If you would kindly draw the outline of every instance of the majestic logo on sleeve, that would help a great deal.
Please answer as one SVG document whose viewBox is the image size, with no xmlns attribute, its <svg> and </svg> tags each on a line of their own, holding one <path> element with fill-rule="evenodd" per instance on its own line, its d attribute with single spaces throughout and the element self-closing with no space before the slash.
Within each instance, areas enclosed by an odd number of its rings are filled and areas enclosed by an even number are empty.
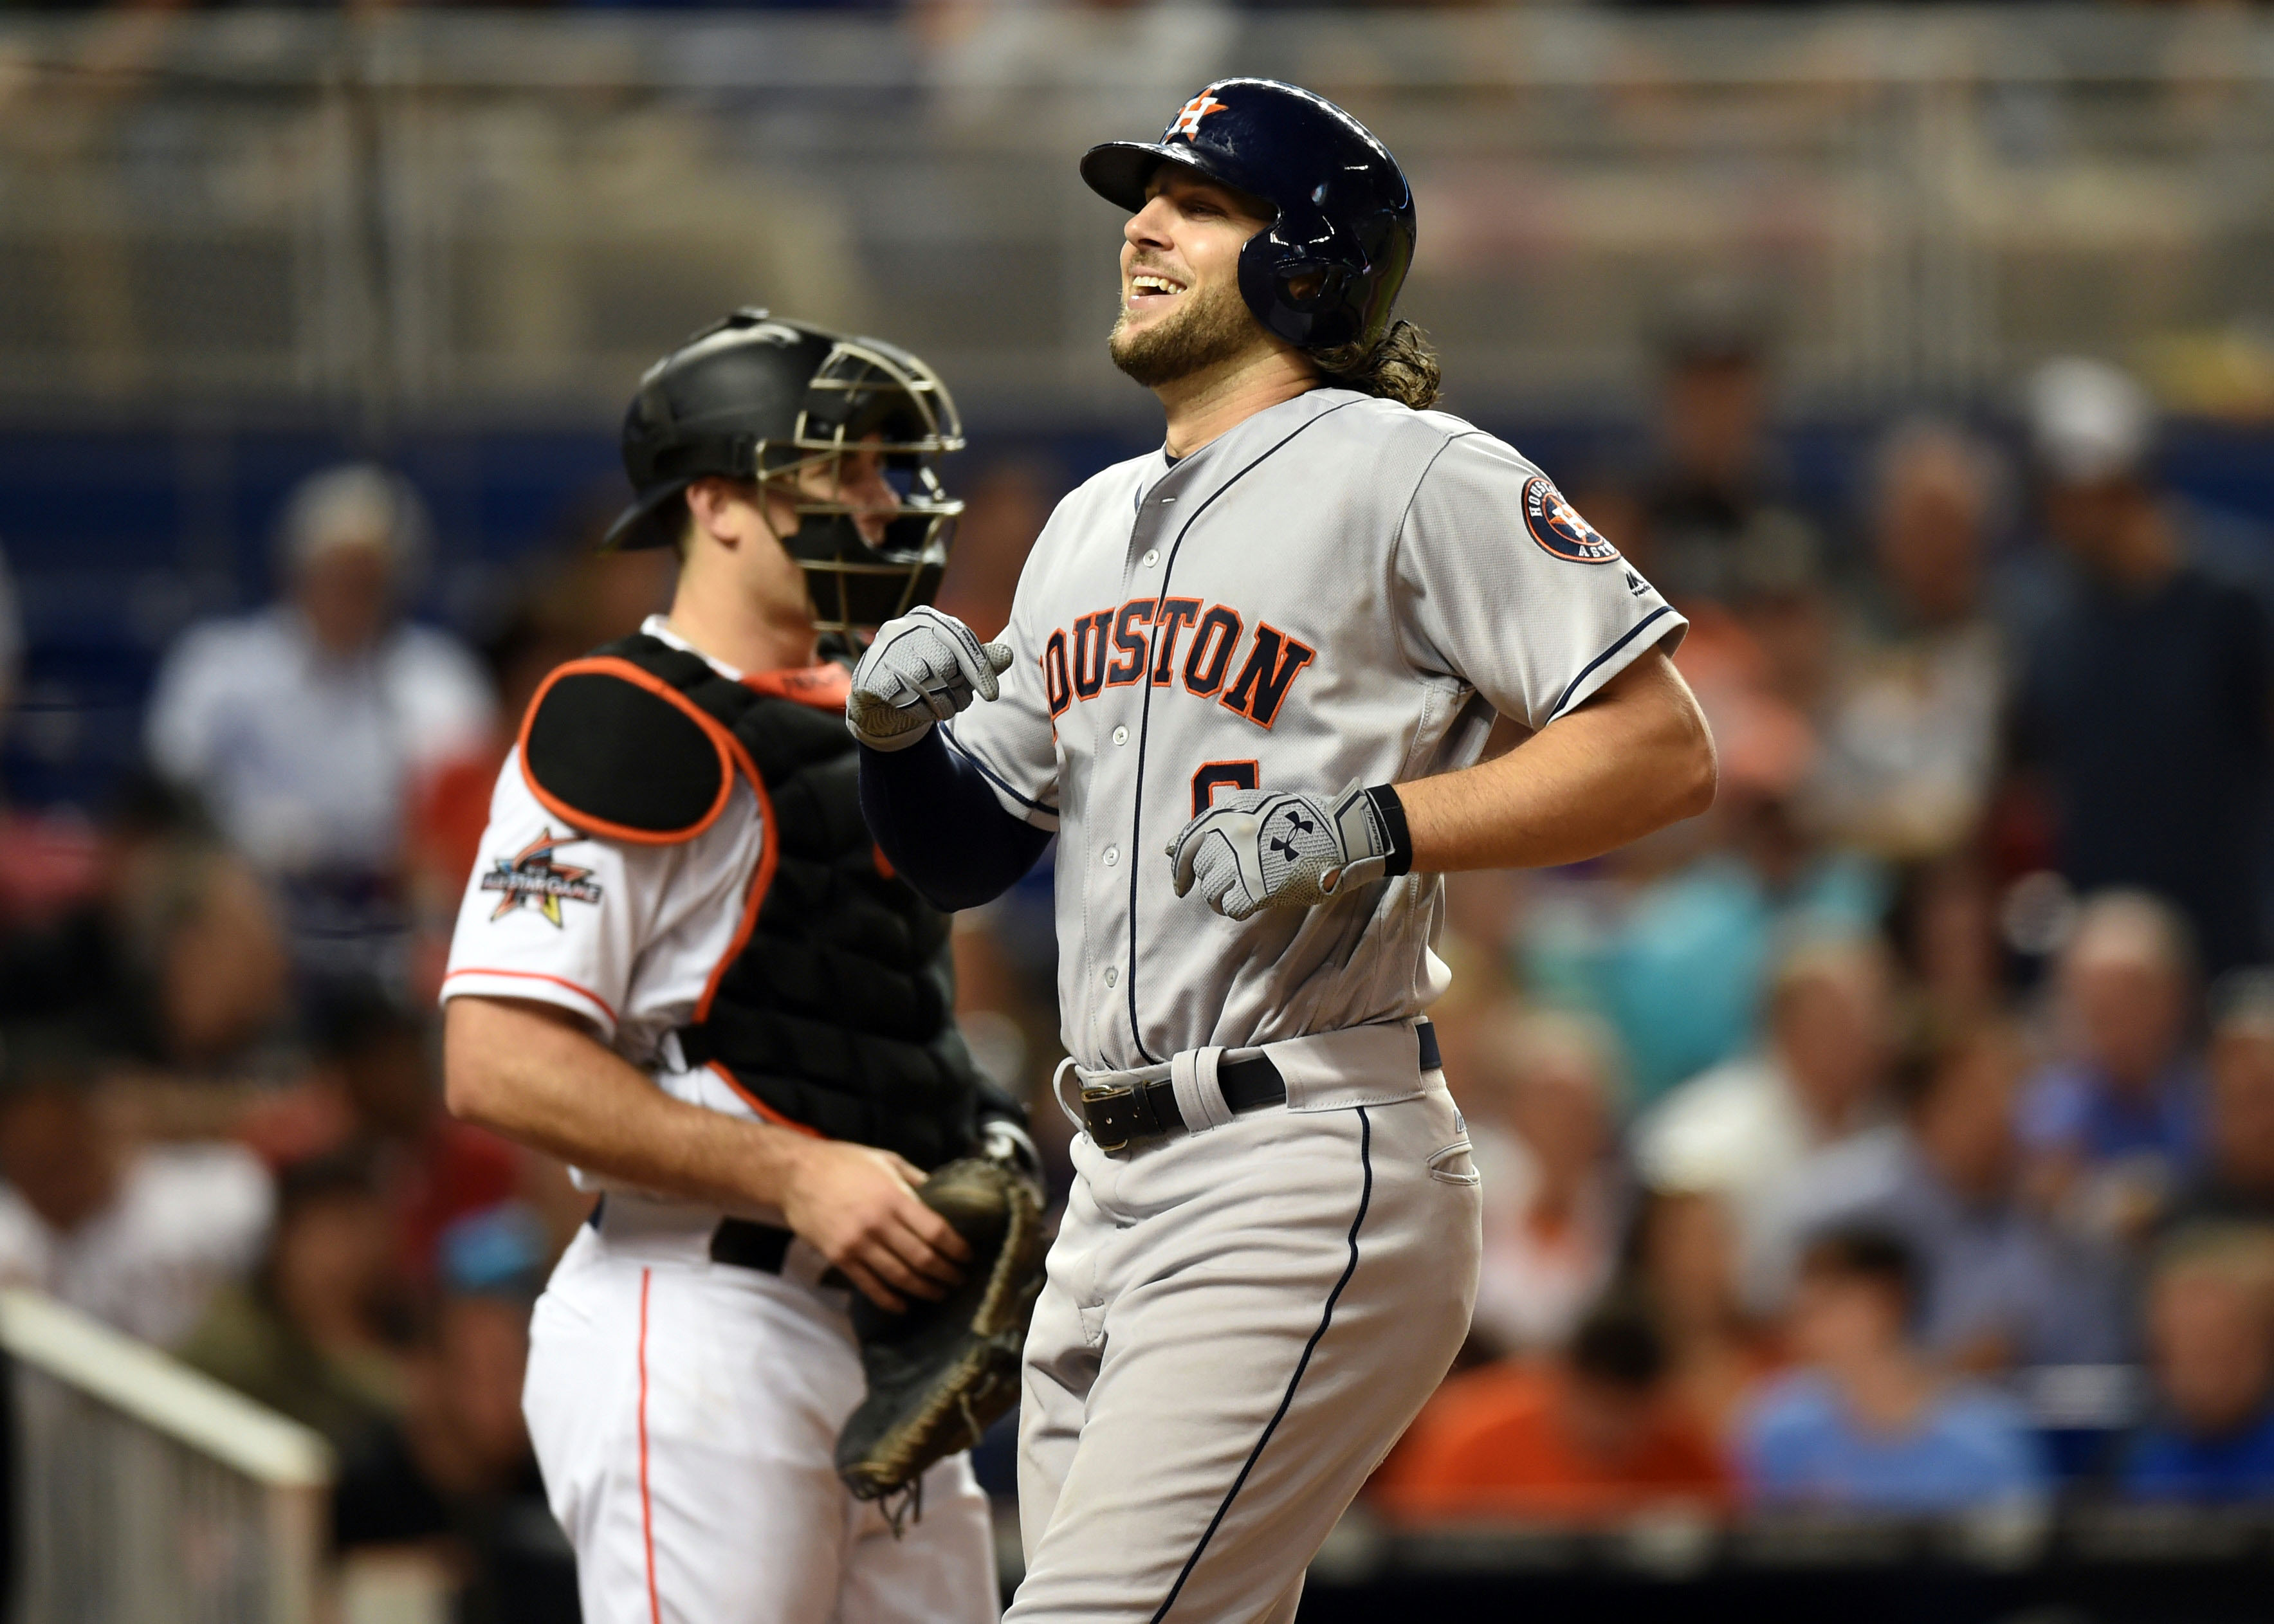
<svg viewBox="0 0 2274 1624">
<path fill-rule="evenodd" d="M 1590 525 L 1547 477 L 1535 475 L 1525 483 L 1522 498 L 1525 519 L 1531 536 L 1543 550 L 1559 558 L 1579 563 L 1600 564 L 1616 560 L 1620 556 L 1615 546 Z"/>
<path fill-rule="evenodd" d="M 583 840 L 582 835 L 558 836 L 549 830 L 512 856 L 494 858 L 492 870 L 481 877 L 480 890 L 502 893 L 490 917 L 493 922 L 528 904 L 557 928 L 564 928 L 562 901 L 597 904 L 602 897 L 602 887 L 590 878 L 592 869 L 554 862 L 552 855 L 558 846 Z"/>
</svg>

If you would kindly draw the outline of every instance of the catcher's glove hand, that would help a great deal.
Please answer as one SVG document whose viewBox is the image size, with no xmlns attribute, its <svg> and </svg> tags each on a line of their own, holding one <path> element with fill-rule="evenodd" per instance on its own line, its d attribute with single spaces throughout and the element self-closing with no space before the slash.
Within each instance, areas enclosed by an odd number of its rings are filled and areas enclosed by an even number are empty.
<svg viewBox="0 0 2274 1624">
<path fill-rule="evenodd" d="M 1041 1205 L 1032 1182 L 991 1159 L 967 1158 L 942 1167 L 918 1189 L 917 1195 L 952 1223 L 974 1251 L 963 1283 L 939 1302 L 914 1302 L 904 1313 L 887 1312 L 862 1297 L 852 1308 L 869 1393 L 840 1432 L 836 1470 L 855 1497 L 871 1500 L 915 1487 L 932 1463 L 971 1446 L 1018 1400 L 1021 1354 L 1028 1321 L 1044 1277 Z"/>
<path fill-rule="evenodd" d="M 1182 898 L 1197 884 L 1207 905 L 1231 920 L 1244 921 L 1262 907 L 1307 907 L 1346 895 L 1384 876 L 1404 874 L 1412 865 L 1403 808 L 1389 787 L 1361 788 L 1355 781 L 1332 800 L 1316 795 L 1267 791 L 1235 791 L 1188 823 L 1166 849 L 1174 865 L 1174 891 Z"/>
<path fill-rule="evenodd" d="M 1015 658 L 1007 643 L 983 643 L 960 620 L 924 605 L 881 627 L 856 666 L 851 680 L 847 711 L 847 729 L 862 743 L 878 750 L 896 750 L 919 741 L 935 721 L 951 718 L 978 698 L 993 702 L 999 695 L 998 677 Z"/>
</svg>

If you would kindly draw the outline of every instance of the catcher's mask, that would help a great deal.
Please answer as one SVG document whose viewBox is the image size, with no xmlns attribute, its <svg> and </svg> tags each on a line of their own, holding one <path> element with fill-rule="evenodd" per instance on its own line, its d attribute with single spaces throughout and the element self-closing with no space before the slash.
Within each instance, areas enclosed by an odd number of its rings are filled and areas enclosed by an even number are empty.
<svg viewBox="0 0 2274 1624">
<path fill-rule="evenodd" d="M 947 494 L 937 477 L 937 461 L 965 445 L 954 402 L 936 373 L 915 355 L 874 340 L 853 337 L 839 342 L 814 374 L 787 447 L 757 443 L 757 460 L 793 497 L 800 523 L 785 544 L 804 569 L 819 630 L 841 632 L 877 626 L 933 598 L 941 582 L 954 523 L 964 504 Z M 818 492 L 807 470 L 825 464 L 827 482 Z M 890 492 L 889 506 L 881 505 L 879 492 Z"/>
<path fill-rule="evenodd" d="M 709 475 L 768 483 L 793 501 L 799 523 L 782 541 L 804 570 L 819 630 L 841 632 L 877 625 L 931 598 L 938 587 L 960 501 L 948 496 L 937 478 L 938 460 L 965 446 L 960 416 L 946 387 L 926 362 L 897 346 L 742 309 L 704 330 L 650 369 L 625 417 L 621 450 L 637 498 L 609 530 L 604 550 L 671 545 L 686 521 L 682 493 L 695 479 Z"/>
</svg>

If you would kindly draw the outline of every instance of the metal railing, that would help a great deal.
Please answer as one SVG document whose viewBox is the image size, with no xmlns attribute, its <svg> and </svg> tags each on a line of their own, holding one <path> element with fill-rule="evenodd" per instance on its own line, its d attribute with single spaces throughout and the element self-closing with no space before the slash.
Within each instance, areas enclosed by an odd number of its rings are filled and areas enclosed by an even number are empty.
<svg viewBox="0 0 2274 1624">
<path fill-rule="evenodd" d="M 346 412 L 375 427 L 409 417 L 606 422 L 647 359 L 723 307 L 749 301 L 881 333 L 922 350 L 993 421 L 1100 416 L 1140 404 L 1102 360 L 1118 222 L 1074 177 L 1073 157 L 1093 139 L 1152 132 L 1198 84 L 1231 71 L 1292 77 L 1343 101 L 1380 130 L 1415 177 L 1422 237 L 1407 310 L 1437 334 L 1460 404 L 1476 410 L 1615 404 L 1641 384 L 1651 319 L 1681 282 L 1708 271 L 1749 278 L 1777 308 L 1793 387 L 1820 407 L 1981 395 L 2043 353 L 2078 346 L 2146 363 L 2177 394 L 2274 388 L 2269 343 L 2247 326 L 2274 308 L 2274 18 L 2242 8 L 1632 14 L 1566 8 L 1256 13 L 1178 4 L 1097 11 L 941 4 L 892 16 L 444 12 L 122 14 L 0 19 L 0 423 L 90 412 Z"/>
<path fill-rule="evenodd" d="M 149 1348 L 34 1291 L 0 1292 L 0 1343 L 9 1357 L 16 1443 L 16 1624 L 313 1624 L 321 1587 L 332 1454 L 321 1438 Z"/>
</svg>

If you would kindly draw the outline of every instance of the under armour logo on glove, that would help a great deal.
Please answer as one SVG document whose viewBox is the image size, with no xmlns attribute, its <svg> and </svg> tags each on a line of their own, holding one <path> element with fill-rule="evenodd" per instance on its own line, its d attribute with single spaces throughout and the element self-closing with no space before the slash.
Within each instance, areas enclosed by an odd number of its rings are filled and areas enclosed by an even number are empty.
<svg viewBox="0 0 2274 1624">
<path fill-rule="evenodd" d="M 999 696 L 998 677 L 1015 658 L 1007 643 L 983 643 L 960 621 L 927 605 L 880 628 L 853 673 L 847 707 L 847 727 L 857 740 L 873 748 L 891 751 L 918 742 L 935 721 L 948 719 L 968 707 L 975 696 L 991 702 Z"/>
<path fill-rule="evenodd" d="M 1176 894 L 1183 898 L 1198 884 L 1204 900 L 1219 914 L 1239 921 L 1263 907 L 1308 907 L 1336 898 L 1382 878 L 1407 872 L 1412 863 L 1402 808 L 1388 786 L 1367 790 L 1354 782 L 1330 803 L 1323 797 L 1269 791 L 1242 791 L 1229 794 L 1185 827 L 1167 850 L 1174 865 Z"/>
<path fill-rule="evenodd" d="M 1286 811 L 1289 838 L 1274 837 L 1269 843 L 1273 850 L 1281 853 L 1291 865 L 1299 860 L 1299 852 L 1291 837 L 1295 834 L 1307 834 L 1315 832 L 1317 826 L 1315 822 L 1303 817 L 1299 805 Z"/>
</svg>

